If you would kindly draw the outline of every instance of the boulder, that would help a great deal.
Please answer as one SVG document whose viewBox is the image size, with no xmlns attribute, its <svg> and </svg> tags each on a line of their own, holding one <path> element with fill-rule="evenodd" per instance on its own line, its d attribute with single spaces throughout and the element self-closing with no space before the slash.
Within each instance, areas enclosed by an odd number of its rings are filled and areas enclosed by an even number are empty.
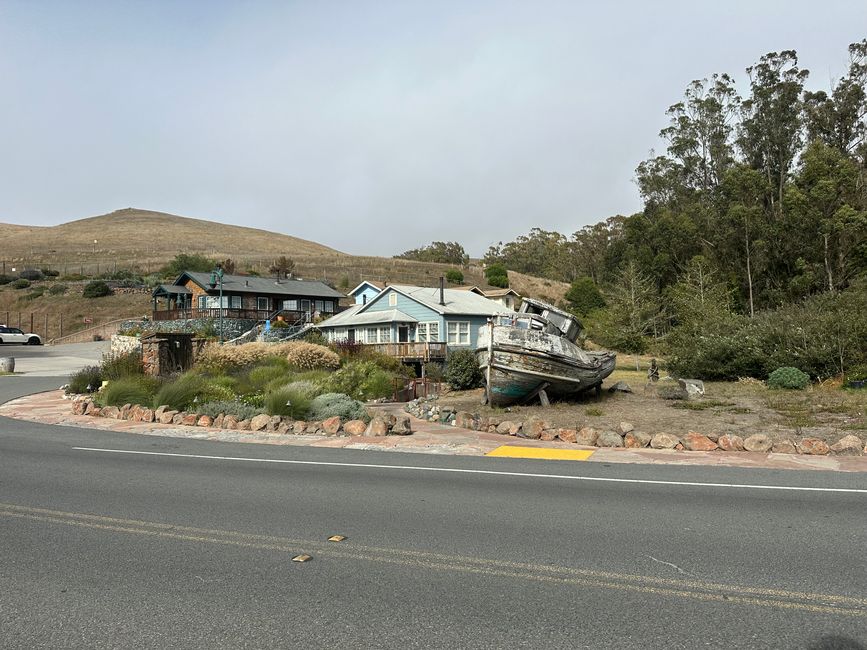
<svg viewBox="0 0 867 650">
<path fill-rule="evenodd" d="M 652 437 L 648 433 L 640 431 L 631 431 L 624 436 L 624 447 L 629 448 L 643 448 L 649 445 Z"/>
<path fill-rule="evenodd" d="M 514 423 L 508 420 L 507 420 L 500 423 L 496 428 L 496 432 L 504 435 L 508 435 Z"/>
<path fill-rule="evenodd" d="M 596 442 L 596 446 L 601 447 L 623 447 L 624 444 L 623 437 L 615 431 L 604 431 L 598 435 Z"/>
<path fill-rule="evenodd" d="M 158 421 L 163 424 L 171 424 L 173 417 L 179 412 L 175 410 L 170 410 L 163 408 L 158 417 Z M 156 413 L 155 411 L 154 416 L 157 417 Z"/>
<path fill-rule="evenodd" d="M 455 416 L 454 425 L 455 427 L 473 430 L 477 430 L 478 424 L 473 414 L 466 411 L 458 411 Z"/>
<path fill-rule="evenodd" d="M 160 405 L 154 412 L 155 421 L 162 422 L 162 416 L 165 411 L 171 410 L 169 405 Z"/>
<path fill-rule="evenodd" d="M 250 431 L 250 419 L 242 419 L 237 422 L 236 430 Z"/>
<path fill-rule="evenodd" d="M 553 428 L 549 422 L 535 417 L 532 417 L 523 423 L 522 431 L 517 434 L 520 437 L 531 439 L 540 439 L 543 431 Z"/>
<path fill-rule="evenodd" d="M 185 413 L 182 419 L 181 424 L 185 426 L 195 426 L 199 418 L 198 414 L 192 413 Z"/>
<path fill-rule="evenodd" d="M 129 413 L 132 407 L 132 404 L 125 404 L 121 408 L 117 417 L 118 419 L 125 420 L 129 419 Z"/>
<path fill-rule="evenodd" d="M 690 430 L 682 439 L 682 443 L 686 450 L 695 451 L 711 451 L 717 449 L 718 447 L 717 443 L 712 441 L 704 435 Z"/>
<path fill-rule="evenodd" d="M 599 435 L 598 431 L 590 427 L 583 427 L 576 432 L 576 444 L 583 446 L 595 446 Z"/>
<path fill-rule="evenodd" d="M 744 439 L 743 444 L 745 451 L 767 453 L 772 449 L 773 443 L 770 438 L 770 437 L 765 434 L 754 434 Z"/>
<path fill-rule="evenodd" d="M 213 419 L 211 427 L 212 426 L 215 428 L 222 428 L 222 423 L 225 416 L 225 415 L 221 413 Z"/>
<path fill-rule="evenodd" d="M 557 438 L 564 442 L 571 443 L 575 443 L 577 440 L 577 431 L 574 429 L 563 428 L 559 428 L 557 431 Z"/>
<path fill-rule="evenodd" d="M 266 431 L 272 432 L 276 431 L 282 422 L 282 417 L 278 415 L 273 415 L 270 419 L 266 427 Z"/>
<path fill-rule="evenodd" d="M 367 428 L 367 424 L 361 420 L 352 420 L 345 423 L 343 427 L 344 432 L 352 436 L 359 436 L 364 434 Z"/>
<path fill-rule="evenodd" d="M 718 437 L 717 443 L 720 448 L 725 451 L 744 451 L 744 441 L 741 436 L 734 434 L 724 434 Z"/>
<path fill-rule="evenodd" d="M 203 415 L 199 417 L 199 418 L 196 424 L 201 427 L 209 427 L 213 425 L 213 418 L 207 415 Z"/>
<path fill-rule="evenodd" d="M 320 432 L 321 425 L 321 421 L 312 421 L 308 422 L 304 431 L 305 433 L 310 434 L 315 434 Z"/>
<path fill-rule="evenodd" d="M 176 413 L 172 419 L 172 424 L 176 425 L 180 425 L 186 413 L 182 412 L 178 413 Z"/>
<path fill-rule="evenodd" d="M 634 430 L 635 428 L 633 424 L 629 422 L 620 422 L 617 429 L 620 434 L 624 435 Z"/>
<path fill-rule="evenodd" d="M 719 434 L 715 432 L 710 432 L 712 433 L 705 434 L 708 439 L 714 442 L 718 443 L 719 438 Z"/>
<path fill-rule="evenodd" d="M 831 453 L 838 455 L 845 455 L 860 456 L 864 454 L 864 444 L 859 437 L 850 434 L 842 438 L 838 441 L 830 446 Z"/>
<path fill-rule="evenodd" d="M 624 381 L 618 381 L 607 389 L 611 393 L 620 392 L 627 393 L 631 393 L 633 392 L 630 386 Z"/>
<path fill-rule="evenodd" d="M 508 432 L 510 436 L 515 436 L 522 430 L 523 424 L 522 422 L 511 422 L 511 424 Z"/>
<path fill-rule="evenodd" d="M 322 429 L 326 435 L 332 436 L 337 434 L 339 432 L 341 425 L 341 418 L 338 416 L 334 416 L 324 420 L 322 423 Z"/>
<path fill-rule="evenodd" d="M 88 401 L 84 410 L 84 415 L 94 415 L 94 411 L 98 416 L 99 408 L 93 401 Z"/>
<path fill-rule="evenodd" d="M 72 404 L 72 411 L 74 415 L 83 415 L 87 405 L 85 401 L 80 399 L 75 399 Z"/>
<path fill-rule="evenodd" d="M 294 434 L 304 434 L 306 430 L 307 423 L 304 421 L 298 420 L 293 422 L 292 426 L 292 430 Z"/>
<path fill-rule="evenodd" d="M 650 447 L 656 449 L 675 449 L 680 443 L 679 437 L 667 433 L 661 432 L 652 436 L 650 443 Z"/>
<path fill-rule="evenodd" d="M 127 420 L 135 422 L 141 421 L 141 414 L 143 410 L 143 407 L 137 404 L 132 406 L 127 413 Z"/>
<path fill-rule="evenodd" d="M 540 434 L 539 439 L 543 441 L 554 441 L 557 437 L 557 430 L 551 429 L 544 429 Z"/>
<path fill-rule="evenodd" d="M 392 426 L 391 433 L 395 435 L 408 435 L 412 434 L 411 421 L 408 416 L 398 416 L 394 425 Z"/>
<path fill-rule="evenodd" d="M 791 454 L 797 454 L 797 449 L 794 443 L 790 439 L 786 439 L 774 443 L 771 450 L 772 453 Z"/>
<path fill-rule="evenodd" d="M 102 417 L 117 419 L 120 411 L 117 406 L 107 406 L 103 408 L 101 413 Z"/>
<path fill-rule="evenodd" d="M 270 416 L 266 414 L 259 414 L 250 419 L 250 427 L 251 431 L 261 431 L 265 429 L 270 422 Z"/>
<path fill-rule="evenodd" d="M 377 437 L 386 436 L 388 432 L 388 423 L 381 417 L 377 416 L 371 420 L 365 432 L 365 436 L 370 437 Z"/>
<path fill-rule="evenodd" d="M 292 433 L 293 428 L 293 424 L 291 422 L 283 421 L 277 429 L 276 432 L 279 434 L 287 434 Z M 239 423 L 239 427 L 244 422 L 247 424 L 247 429 L 249 429 L 249 422 L 250 421 L 246 420 L 241 423 Z"/>
<path fill-rule="evenodd" d="M 703 382 L 701 380 L 689 379 L 677 379 L 680 386 L 685 392 L 688 399 L 697 399 L 705 394 L 705 390 Z"/>
<path fill-rule="evenodd" d="M 809 455 L 826 455 L 830 453 L 830 447 L 826 442 L 820 439 L 812 437 L 807 437 L 802 439 L 797 445 L 798 453 Z"/>
<path fill-rule="evenodd" d="M 239 421 L 236 415 L 228 414 L 223 418 L 222 429 L 232 430 L 236 429 Z"/>
<path fill-rule="evenodd" d="M 154 415 L 153 410 L 148 408 L 144 408 L 141 413 L 140 420 L 143 422 L 150 423 L 154 421 Z"/>
</svg>

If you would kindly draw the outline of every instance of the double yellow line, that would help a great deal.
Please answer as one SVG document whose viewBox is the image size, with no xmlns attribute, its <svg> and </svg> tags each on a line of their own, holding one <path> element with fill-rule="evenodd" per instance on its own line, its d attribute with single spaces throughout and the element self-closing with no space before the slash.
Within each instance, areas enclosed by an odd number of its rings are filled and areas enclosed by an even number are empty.
<svg viewBox="0 0 867 650">
<path fill-rule="evenodd" d="M 47 509 L 0 503 L 0 517 L 15 518 L 120 533 L 164 538 L 187 542 L 224 545 L 291 554 L 308 553 L 315 557 L 367 561 L 447 572 L 456 572 L 597 589 L 606 589 L 696 600 L 750 605 L 842 616 L 867 617 L 867 599 L 831 594 L 811 593 L 690 580 L 684 580 L 583 569 L 544 564 L 525 563 L 477 557 L 358 545 L 351 541 L 338 545 L 324 541 L 251 534 L 227 530 L 200 528 Z"/>
</svg>

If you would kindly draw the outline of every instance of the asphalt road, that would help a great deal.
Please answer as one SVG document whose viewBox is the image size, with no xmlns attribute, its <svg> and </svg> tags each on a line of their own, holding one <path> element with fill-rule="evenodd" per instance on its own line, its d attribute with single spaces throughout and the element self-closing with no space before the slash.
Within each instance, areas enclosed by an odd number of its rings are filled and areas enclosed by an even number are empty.
<svg viewBox="0 0 867 650">
<path fill-rule="evenodd" d="M 248 445 L 150 437 L 0 420 L 0 646 L 13 648 L 320 647 L 758 648 L 867 649 L 867 478 L 862 474 L 591 464 Z M 0 401 L 59 383 L 54 379 L 0 377 Z M 309 563 L 291 562 L 297 554 L 310 554 Z M 336 544 L 325 540 L 336 533 L 348 538 Z"/>
</svg>

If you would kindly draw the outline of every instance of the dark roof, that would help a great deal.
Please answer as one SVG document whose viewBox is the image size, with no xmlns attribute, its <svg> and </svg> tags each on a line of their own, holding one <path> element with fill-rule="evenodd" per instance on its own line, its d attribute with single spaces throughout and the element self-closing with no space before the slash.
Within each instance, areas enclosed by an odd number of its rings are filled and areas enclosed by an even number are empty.
<svg viewBox="0 0 867 650">
<path fill-rule="evenodd" d="M 191 292 L 188 288 L 184 286 L 160 284 L 153 291 L 152 295 L 157 296 L 172 294 L 191 294 Z"/>
<path fill-rule="evenodd" d="M 267 294 L 276 294 L 290 296 L 305 296 L 319 298 L 345 298 L 344 294 L 338 292 L 321 281 L 291 280 L 262 277 L 233 275 L 225 274 L 223 278 L 223 292 Z M 185 272 L 175 281 L 175 285 L 181 283 L 184 277 L 188 277 L 208 292 L 217 292 L 218 288 L 212 289 L 210 285 L 211 274 L 200 272 Z"/>
</svg>

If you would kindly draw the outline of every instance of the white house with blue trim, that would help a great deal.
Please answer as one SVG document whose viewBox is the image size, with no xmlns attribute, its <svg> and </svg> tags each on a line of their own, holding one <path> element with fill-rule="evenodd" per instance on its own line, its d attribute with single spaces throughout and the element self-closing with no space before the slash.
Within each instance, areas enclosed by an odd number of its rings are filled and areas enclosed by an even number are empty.
<svg viewBox="0 0 867 650">
<path fill-rule="evenodd" d="M 468 348 L 473 349 L 479 346 L 479 332 L 491 316 L 516 313 L 501 304 L 472 292 L 456 289 L 423 287 L 404 285 L 390 285 L 363 304 L 358 304 L 316 325 L 329 341 L 350 341 L 363 344 L 428 343 L 446 344 L 449 349 Z"/>
</svg>

